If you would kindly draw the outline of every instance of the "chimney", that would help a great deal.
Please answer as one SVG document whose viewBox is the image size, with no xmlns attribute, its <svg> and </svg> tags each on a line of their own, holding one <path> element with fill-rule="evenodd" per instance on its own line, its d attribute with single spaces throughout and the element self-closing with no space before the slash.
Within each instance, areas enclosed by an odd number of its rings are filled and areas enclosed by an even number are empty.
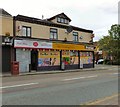
<svg viewBox="0 0 120 107">
<path fill-rule="evenodd" d="M 42 19 L 44 19 L 44 15 L 42 15 Z"/>
</svg>

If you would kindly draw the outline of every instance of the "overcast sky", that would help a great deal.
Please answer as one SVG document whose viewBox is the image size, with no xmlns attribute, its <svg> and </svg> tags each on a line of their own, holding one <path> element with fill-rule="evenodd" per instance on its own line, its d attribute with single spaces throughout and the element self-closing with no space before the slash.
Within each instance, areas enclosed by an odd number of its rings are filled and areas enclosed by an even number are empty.
<svg viewBox="0 0 120 107">
<path fill-rule="evenodd" d="M 111 25 L 114 24 L 118 23 L 118 1 L 120 0 L 0 0 L 0 8 L 2 8 L 4 9 L 12 15 L 15 16 L 19 14 L 27 16 L 39 18 L 41 19 L 43 14 L 44 16 L 44 18 L 49 18 L 55 15 L 63 12 L 72 20 L 70 24 L 81 28 L 89 29 L 94 31 L 95 36 L 94 41 L 96 41 L 100 39 L 102 37 L 106 35 L 108 35 L 108 30 L 109 30 Z"/>
</svg>

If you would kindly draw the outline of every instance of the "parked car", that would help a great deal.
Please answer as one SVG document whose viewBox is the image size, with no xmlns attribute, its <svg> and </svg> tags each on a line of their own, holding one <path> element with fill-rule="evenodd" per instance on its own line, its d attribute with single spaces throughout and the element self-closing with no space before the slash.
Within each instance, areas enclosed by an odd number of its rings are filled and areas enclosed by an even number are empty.
<svg viewBox="0 0 120 107">
<path fill-rule="evenodd" d="M 99 59 L 97 62 L 97 64 L 103 64 L 104 60 L 105 59 Z"/>
</svg>

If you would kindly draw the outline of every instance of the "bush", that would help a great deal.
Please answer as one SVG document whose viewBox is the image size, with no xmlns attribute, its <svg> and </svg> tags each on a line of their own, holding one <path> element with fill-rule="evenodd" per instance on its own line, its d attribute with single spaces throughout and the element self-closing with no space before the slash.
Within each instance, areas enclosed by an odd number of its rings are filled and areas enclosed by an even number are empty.
<svg viewBox="0 0 120 107">
<path fill-rule="evenodd" d="M 113 61 L 113 65 L 120 65 L 120 59 L 117 59 Z"/>
</svg>

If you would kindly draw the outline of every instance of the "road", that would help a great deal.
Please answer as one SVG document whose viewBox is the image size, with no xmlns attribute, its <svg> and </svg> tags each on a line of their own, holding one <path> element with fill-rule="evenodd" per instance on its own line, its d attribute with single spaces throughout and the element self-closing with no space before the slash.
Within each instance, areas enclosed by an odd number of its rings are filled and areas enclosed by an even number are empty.
<svg viewBox="0 0 120 107">
<path fill-rule="evenodd" d="M 32 75 L 21 76 L 11 77 L 6 77 L 2 78 L 3 85 L 0 88 L 1 89 L 0 94 L 2 94 L 2 105 L 102 105 L 108 105 L 112 103 L 114 105 L 118 105 L 118 82 L 119 78 L 118 67 L 111 67 L 107 70 L 93 71 L 77 72 L 63 73 L 50 74 Z"/>
</svg>

